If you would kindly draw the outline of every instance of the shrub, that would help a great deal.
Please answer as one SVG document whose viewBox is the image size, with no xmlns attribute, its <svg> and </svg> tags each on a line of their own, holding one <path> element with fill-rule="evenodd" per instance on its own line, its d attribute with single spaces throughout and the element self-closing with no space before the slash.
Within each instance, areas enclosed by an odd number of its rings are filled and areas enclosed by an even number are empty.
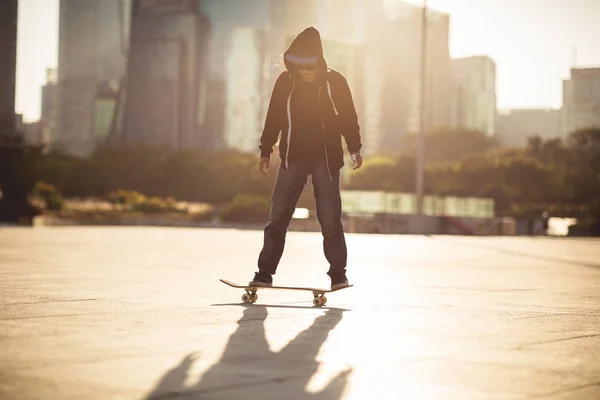
<svg viewBox="0 0 600 400">
<path fill-rule="evenodd" d="M 52 211 L 61 211 L 64 207 L 64 201 L 62 197 L 58 191 L 53 185 L 43 182 L 37 182 L 34 190 L 34 194 L 42 200 L 44 204 L 45 209 Z"/>
<path fill-rule="evenodd" d="M 151 213 L 168 212 L 187 212 L 187 209 L 180 209 L 177 205 L 177 201 L 172 197 L 161 198 L 159 197 L 147 197 L 143 194 L 136 191 L 128 190 L 120 190 L 111 193 L 107 196 L 109 202 L 114 205 L 117 205 L 127 210 Z"/>
<path fill-rule="evenodd" d="M 153 213 L 162 212 L 178 212 L 182 211 L 177 208 L 177 204 L 174 198 L 168 197 L 163 199 L 158 197 L 152 197 L 150 198 L 145 198 L 141 201 L 137 203 L 133 206 L 133 210 L 143 212 Z"/>
<path fill-rule="evenodd" d="M 146 196 L 136 191 L 130 190 L 117 190 L 119 191 L 109 193 L 107 198 L 110 203 L 114 205 L 118 205 L 122 206 L 126 208 L 134 208 L 140 204 L 146 202 Z"/>
<path fill-rule="evenodd" d="M 270 207 L 268 198 L 262 196 L 237 194 L 234 198 L 222 211 L 221 215 L 222 221 L 253 222 L 264 222 L 268 219 Z"/>
</svg>

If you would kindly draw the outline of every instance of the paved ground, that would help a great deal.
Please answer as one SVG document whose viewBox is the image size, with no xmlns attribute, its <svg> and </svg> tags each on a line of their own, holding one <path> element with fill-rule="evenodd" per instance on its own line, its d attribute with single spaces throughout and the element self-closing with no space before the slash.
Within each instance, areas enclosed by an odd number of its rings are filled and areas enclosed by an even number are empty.
<svg viewBox="0 0 600 400">
<path fill-rule="evenodd" d="M 411 236 L 348 235 L 350 278 L 357 286 L 331 295 L 326 309 L 312 309 L 310 293 L 265 291 L 255 306 L 240 306 L 240 292 L 217 282 L 222 277 L 241 282 L 250 279 L 263 236 L 255 231 L 147 228 L 0 228 L 0 399 L 329 399 L 600 399 L 600 241 L 584 239 L 427 237 Z M 327 285 L 320 235 L 294 232 L 289 237 L 277 283 L 296 285 Z"/>
</svg>

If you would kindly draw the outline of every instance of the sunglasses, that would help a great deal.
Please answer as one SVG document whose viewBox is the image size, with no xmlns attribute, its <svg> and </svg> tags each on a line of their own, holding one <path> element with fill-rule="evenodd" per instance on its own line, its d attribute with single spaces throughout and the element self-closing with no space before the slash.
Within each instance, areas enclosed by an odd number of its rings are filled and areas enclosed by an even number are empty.
<svg viewBox="0 0 600 400">
<path fill-rule="evenodd" d="M 313 64 L 295 64 L 295 68 L 296 67 L 298 71 L 305 70 L 310 72 L 315 70 L 317 68 L 317 64 L 315 63 L 311 63 Z"/>
</svg>

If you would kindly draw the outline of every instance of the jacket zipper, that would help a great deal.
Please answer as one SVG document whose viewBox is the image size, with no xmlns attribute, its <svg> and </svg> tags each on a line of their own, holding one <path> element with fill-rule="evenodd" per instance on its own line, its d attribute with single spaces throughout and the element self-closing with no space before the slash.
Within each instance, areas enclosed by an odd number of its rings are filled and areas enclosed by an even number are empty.
<svg viewBox="0 0 600 400">
<path fill-rule="evenodd" d="M 325 152 L 326 162 L 328 173 L 331 182 L 332 178 L 329 165 L 327 149 L 325 139 L 325 125 L 324 125 L 322 109 L 321 104 L 321 97 L 322 85 L 319 89 L 318 98 L 318 102 L 320 114 L 321 121 L 323 132 L 322 131 L 323 137 L 323 144 Z"/>
<path fill-rule="evenodd" d="M 291 128 L 292 130 L 291 121 L 291 99 L 295 86 L 295 81 L 294 81 L 288 98 L 287 105 L 288 128 L 287 141 L 286 155 L 285 164 L 285 169 L 288 170 L 289 168 L 289 164 L 288 160 L 289 156 L 289 152 L 291 145 Z"/>
</svg>

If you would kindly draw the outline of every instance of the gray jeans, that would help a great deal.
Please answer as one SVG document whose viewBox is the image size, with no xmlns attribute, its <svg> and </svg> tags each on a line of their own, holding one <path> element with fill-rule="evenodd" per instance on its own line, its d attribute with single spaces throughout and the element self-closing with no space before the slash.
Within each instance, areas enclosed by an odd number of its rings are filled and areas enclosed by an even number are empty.
<svg viewBox="0 0 600 400">
<path fill-rule="evenodd" d="M 328 273 L 330 276 L 337 275 L 345 275 L 347 259 L 347 251 L 343 227 L 341 220 L 340 170 L 331 171 L 331 181 L 325 161 L 308 164 L 299 162 L 290 162 L 287 170 L 280 167 L 274 187 L 272 195 L 269 221 L 264 230 L 264 244 L 258 260 L 258 269 L 274 275 L 277 268 L 284 249 L 287 230 L 299 198 L 306 184 L 309 175 L 311 175 L 316 203 L 317 217 L 321 227 L 323 238 L 323 247 L 325 256 L 330 265 Z"/>
</svg>

